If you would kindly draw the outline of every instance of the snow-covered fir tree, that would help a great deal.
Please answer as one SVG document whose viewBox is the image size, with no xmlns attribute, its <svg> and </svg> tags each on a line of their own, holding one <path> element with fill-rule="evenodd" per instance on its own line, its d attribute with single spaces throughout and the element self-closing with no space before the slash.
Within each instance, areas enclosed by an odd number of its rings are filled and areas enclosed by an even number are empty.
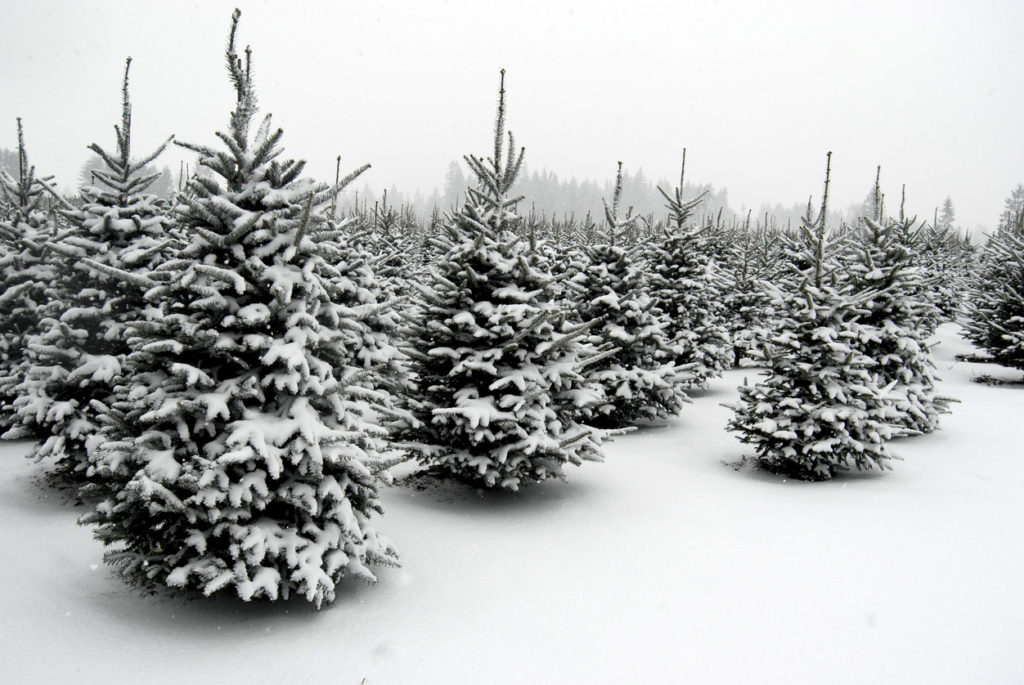
<svg viewBox="0 0 1024 685">
<path fill-rule="evenodd" d="M 189 243 L 176 258 L 157 267 L 170 278 L 134 276 L 156 284 L 147 293 L 146 318 L 131 327 L 127 405 L 104 450 L 110 479 L 118 484 L 85 520 L 98 525 L 97 537 L 111 547 L 106 557 L 128 581 L 208 595 L 229 590 L 244 600 L 286 598 L 295 593 L 318 605 L 333 600 L 339 582 L 345 575 L 375 581 L 369 565 L 397 561 L 392 544 L 376 532 L 371 516 L 381 512 L 376 471 L 386 457 L 385 431 L 376 423 L 379 412 L 389 409 L 386 394 L 365 384 L 367 357 L 387 359 L 392 353 L 384 342 L 370 351 L 364 317 L 375 309 L 372 302 L 355 308 L 338 303 L 345 289 L 358 289 L 332 268 L 331 229 L 321 211 L 338 189 L 300 180 L 303 162 L 282 159 L 281 129 L 272 130 L 269 115 L 253 133 L 256 105 L 249 50 L 242 60 L 234 49 L 239 12 L 235 10 L 227 50 L 228 71 L 237 96 L 227 132 L 218 134 L 223 148 L 185 145 L 199 154 L 199 165 L 206 171 L 191 178 L 176 217 Z M 342 186 L 364 170 L 365 166 L 341 181 Z"/>
<path fill-rule="evenodd" d="M 974 264 L 974 251 L 968 239 L 949 229 L 938 228 L 933 224 L 927 224 L 921 228 L 912 253 L 913 262 L 920 271 L 923 284 L 923 295 L 932 306 L 923 321 L 924 331 L 930 335 L 944 321 L 955 321 L 962 308 Z"/>
<path fill-rule="evenodd" d="M 1005 201 L 1004 205 L 1004 209 L 1000 216 L 997 226 L 997 232 L 1009 232 L 1024 233 L 1024 184 L 1018 184 Z"/>
<path fill-rule="evenodd" d="M 68 205 L 63 214 L 70 226 L 50 243 L 50 261 L 58 276 L 50 291 L 50 313 L 25 343 L 29 368 L 16 390 L 15 410 L 22 429 L 46 437 L 33 456 L 55 460 L 56 472 L 73 483 L 83 481 L 88 467 L 87 444 L 96 440 L 114 388 L 122 382 L 127 353 L 126 324 L 140 318 L 144 303 L 142 290 L 130 282 L 86 267 L 85 261 L 136 274 L 148 271 L 171 246 L 170 221 L 157 198 L 145 191 L 160 176 L 142 170 L 164 150 L 169 140 L 143 160 L 131 159 L 131 108 L 128 90 L 129 58 L 123 77 L 121 125 L 115 126 L 118 150 L 112 155 L 96 144 L 89 146 L 106 167 L 92 171 L 93 185 L 80 188 L 81 208 Z"/>
<path fill-rule="evenodd" d="M 1013 368 L 1024 369 L 1024 229 L 1011 223 L 1008 228 L 990 237 L 984 249 L 978 270 L 972 281 L 966 309 L 966 318 L 963 335 L 987 352 L 996 362 Z"/>
<path fill-rule="evenodd" d="M 941 230 L 953 232 L 956 230 L 956 215 L 951 197 L 947 196 L 943 203 L 941 209 L 936 212 L 935 226 Z"/>
<path fill-rule="evenodd" d="M 357 245 L 373 258 L 373 269 L 386 293 L 392 297 L 401 296 L 407 298 L 411 293 L 411 284 L 416 278 L 423 265 L 416 237 L 402 225 L 402 215 L 396 208 L 388 203 L 388 192 L 384 191 L 382 200 L 375 203 L 369 213 L 356 215 L 351 222 L 349 241 Z"/>
<path fill-rule="evenodd" d="M 39 322 L 52 311 L 53 284 L 59 281 L 58 270 L 47 252 L 46 244 L 52 237 L 53 223 L 48 216 L 46 205 L 48 178 L 38 178 L 28 162 L 21 118 L 17 122 L 18 150 L 18 174 L 17 178 L 0 169 L 0 323 L 0 430 L 5 438 L 45 437 L 45 433 L 35 434 L 22 427 L 17 420 L 14 403 L 19 394 L 18 388 L 31 366 L 25 355 L 28 338 L 38 330 Z"/>
<path fill-rule="evenodd" d="M 327 220 L 325 229 L 319 232 L 319 246 L 327 265 L 320 266 L 332 285 L 332 301 L 351 312 L 360 324 L 351 329 L 362 337 L 362 342 L 355 350 L 354 365 L 361 370 L 350 379 L 365 387 L 380 392 L 376 408 L 381 425 L 390 425 L 408 418 L 408 413 L 398 407 L 412 389 L 408 357 L 398 349 L 397 343 L 402 334 L 402 319 L 408 306 L 395 297 L 376 269 L 379 262 L 352 231 L 348 220 L 338 221 Z M 335 183 L 335 189 L 340 189 L 340 176 Z"/>
<path fill-rule="evenodd" d="M 575 420 L 579 405 L 591 403 L 599 391 L 588 387 L 579 372 L 582 350 L 578 339 L 585 329 L 564 330 L 552 289 L 553 280 L 543 261 L 532 257 L 529 243 L 513 231 L 520 220 L 513 209 L 520 199 L 510 194 L 522 164 L 524 150 L 516 150 L 511 133 L 505 150 L 505 91 L 502 71 L 492 157 L 484 160 L 471 155 L 465 158 L 477 181 L 461 211 L 453 214 L 436 244 L 441 257 L 422 288 L 415 321 L 407 334 L 418 388 L 409 402 L 416 420 L 400 433 L 432 471 L 489 488 L 515 489 L 532 482 L 563 476 L 565 465 L 601 460 L 600 446 L 605 434 Z"/>
<path fill-rule="evenodd" d="M 579 293 L 575 292 L 572 286 L 573 280 L 589 261 L 586 254 L 586 243 L 581 240 L 575 219 L 563 225 L 556 223 L 551 239 L 539 242 L 544 248 L 552 251 L 550 260 L 551 272 L 554 278 L 557 295 L 561 298 L 565 306 L 571 313 L 575 312 Z"/>
<path fill-rule="evenodd" d="M 816 221 L 809 218 L 801 226 L 803 250 L 794 262 L 801 266 L 798 289 L 789 292 L 774 288 L 774 305 L 780 314 L 781 326 L 766 343 L 766 377 L 760 382 L 740 387 L 740 399 L 734 406 L 728 429 L 738 434 L 741 441 L 754 446 L 757 463 L 767 470 L 806 480 L 824 480 L 848 469 L 888 468 L 891 457 L 885 442 L 897 433 L 889 423 L 893 405 L 884 398 L 889 388 L 879 387 L 874 369 L 877 363 L 862 351 L 865 343 L 875 335 L 874 329 L 858 322 L 867 312 L 863 298 L 854 297 L 849 286 L 841 281 L 841 266 L 830 255 L 826 222 L 830 164 L 826 173 L 824 200 Z"/>
<path fill-rule="evenodd" d="M 733 366 L 762 362 L 761 343 L 773 326 L 773 310 L 770 299 L 763 286 L 763 281 L 772 281 L 772 274 L 780 259 L 778 233 L 770 227 L 766 218 L 765 224 L 749 229 L 749 218 L 743 229 L 736 232 L 725 251 L 723 270 L 726 274 L 726 285 L 723 289 L 722 302 L 726 311 L 726 326 L 733 352 Z"/>
<path fill-rule="evenodd" d="M 926 312 L 923 321 L 925 333 L 932 335 L 942 322 L 952 322 L 961 313 L 974 271 L 976 255 L 969 236 L 948 225 L 940 225 L 937 212 L 936 220 L 920 228 L 911 252 L 913 264 L 921 271 L 924 298 L 932 305 L 931 311 Z M 903 220 L 903 207 L 901 203 L 899 219 Z"/>
<path fill-rule="evenodd" d="M 908 434 L 933 432 L 937 428 L 940 414 L 949 412 L 949 399 L 937 395 L 937 381 L 927 339 L 930 332 L 927 323 L 933 316 L 934 308 L 926 297 L 926 285 L 919 270 L 913 264 L 913 253 L 920 240 L 920 228 L 914 229 L 915 220 L 908 218 L 883 220 L 881 202 L 876 202 L 874 217 L 863 217 L 857 238 L 853 243 L 849 269 L 849 281 L 853 293 L 866 297 L 858 324 L 874 328 L 874 334 L 862 340 L 861 351 L 876 362 L 873 370 L 881 386 L 891 386 L 886 398 L 897 410 L 888 421 L 905 429 Z"/>
<path fill-rule="evenodd" d="M 658 188 L 667 203 L 669 223 L 662 236 L 646 245 L 645 254 L 647 266 L 648 291 L 654 302 L 654 306 L 666 316 L 665 334 L 676 348 L 674 360 L 678 367 L 687 369 L 692 376 L 691 385 L 705 387 L 709 379 L 720 376 L 723 370 L 732 366 L 733 355 L 725 321 L 723 274 L 714 262 L 713 243 L 706 231 L 694 226 L 688 218 L 699 205 L 706 193 L 684 201 L 685 155 L 684 149 L 680 183 L 672 195 Z"/>
<path fill-rule="evenodd" d="M 624 219 L 619 217 L 622 171 L 620 162 L 612 204 L 605 207 L 608 234 L 605 241 L 585 247 L 583 253 L 586 261 L 580 265 L 572 279 L 577 314 L 583 322 L 593 323 L 585 339 L 602 357 L 593 359 L 586 369 L 587 380 L 603 388 L 603 401 L 585 406 L 584 415 L 588 421 L 609 428 L 621 428 L 635 425 L 638 421 L 666 418 L 676 415 L 688 399 L 684 387 L 692 383 L 694 375 L 675 365 L 675 348 L 667 332 L 668 322 L 648 293 L 642 267 L 631 251 L 621 246 L 621 239 L 634 220 L 628 213 Z"/>
</svg>

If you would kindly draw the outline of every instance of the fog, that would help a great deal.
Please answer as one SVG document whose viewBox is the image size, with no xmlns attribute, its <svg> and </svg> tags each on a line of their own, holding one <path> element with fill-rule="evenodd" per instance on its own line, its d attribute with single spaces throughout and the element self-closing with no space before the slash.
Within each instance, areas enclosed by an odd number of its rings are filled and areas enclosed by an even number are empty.
<svg viewBox="0 0 1024 685">
<path fill-rule="evenodd" d="M 286 153 L 308 160 L 309 174 L 331 180 L 337 154 L 346 170 L 367 162 L 374 166 L 358 183 L 427 195 L 443 187 L 450 162 L 467 153 L 488 154 L 500 68 L 507 69 L 508 120 L 531 170 L 548 169 L 563 178 L 610 180 L 620 159 L 628 170 L 655 179 L 676 179 L 683 146 L 688 149 L 688 179 L 726 189 L 734 211 L 757 210 L 764 204 L 790 206 L 820 194 L 826 151 L 833 150 L 833 208 L 863 201 L 881 164 L 884 191 L 893 199 L 906 183 L 908 211 L 927 217 L 950 195 L 961 227 L 994 226 L 1007 194 L 1024 179 L 1022 109 L 1024 6 L 1014 2 L 705 2 L 521 2 L 498 5 L 469 1 L 402 3 L 167 3 L 4 0 L 0 27 L 0 147 L 15 148 L 15 117 L 23 116 L 30 159 L 41 173 L 55 174 L 61 187 L 73 188 L 91 141 L 112 148 L 124 59 L 132 56 L 133 148 L 140 155 L 173 133 L 181 140 L 207 144 L 226 123 L 233 96 L 222 63 L 232 7 L 241 6 L 240 43 L 251 45 L 260 108 L 284 128 Z M 175 169 L 192 155 L 176 148 L 158 162 Z"/>
</svg>

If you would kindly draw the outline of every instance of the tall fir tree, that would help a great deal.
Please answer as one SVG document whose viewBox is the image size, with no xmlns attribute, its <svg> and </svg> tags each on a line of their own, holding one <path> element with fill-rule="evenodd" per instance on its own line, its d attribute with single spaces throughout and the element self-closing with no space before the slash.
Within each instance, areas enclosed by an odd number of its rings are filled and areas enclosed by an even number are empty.
<svg viewBox="0 0 1024 685">
<path fill-rule="evenodd" d="M 0 323 L 0 430 L 5 438 L 45 437 L 45 433 L 36 434 L 22 427 L 18 421 L 14 404 L 19 394 L 18 388 L 31 366 L 25 355 L 27 341 L 38 329 L 40 321 L 52 311 L 53 284 L 59 282 L 59 273 L 45 246 L 53 235 L 53 222 L 48 215 L 46 200 L 50 178 L 38 178 L 28 160 L 21 118 L 17 122 L 17 178 L 0 169 Z"/>
<path fill-rule="evenodd" d="M 963 335 L 987 352 L 996 362 L 1010 367 L 1024 370 L 1024 229 L 1017 229 L 1010 227 L 990 237 L 983 251 L 979 267 L 970 287 Z"/>
<path fill-rule="evenodd" d="M 907 434 L 928 433 L 938 429 L 939 415 L 949 412 L 949 399 L 939 395 L 928 339 L 935 308 L 927 299 L 927 284 L 912 258 L 922 236 L 913 218 L 885 219 L 882 215 L 879 181 L 876 177 L 876 197 L 874 216 L 863 218 L 852 248 L 848 278 L 853 294 L 864 296 L 864 311 L 859 320 L 860 325 L 872 327 L 875 334 L 862 340 L 861 350 L 876 363 L 873 370 L 882 386 L 891 386 L 886 398 L 896 410 L 888 422 L 903 428 Z"/>
<path fill-rule="evenodd" d="M 128 86 L 130 57 L 123 73 L 121 123 L 115 127 L 117 152 L 112 155 L 96 144 L 89 146 L 106 167 L 92 171 L 94 184 L 80 188 L 81 207 L 67 205 L 63 214 L 68 227 L 50 243 L 50 264 L 57 269 L 58 277 L 50 291 L 50 315 L 39 322 L 38 330 L 25 341 L 28 370 L 16 390 L 15 410 L 22 429 L 46 437 L 33 453 L 35 457 L 53 460 L 61 479 L 80 484 L 87 478 L 89 445 L 97 440 L 103 416 L 110 404 L 114 388 L 124 381 L 124 365 L 129 350 L 125 336 L 127 323 L 139 319 L 144 305 L 143 291 L 134 284 L 85 266 L 85 261 L 135 274 L 148 272 L 172 246 L 171 223 L 161 202 L 146 191 L 160 175 L 143 171 L 166 147 L 170 139 L 143 160 L 131 159 L 131 108 Z"/>
<path fill-rule="evenodd" d="M 451 218 L 436 244 L 441 257 L 421 291 L 416 318 L 408 336 L 418 387 L 410 402 L 415 418 L 400 435 L 418 451 L 421 462 L 439 474 L 451 475 L 480 486 L 515 490 L 528 483 L 563 476 L 565 465 L 600 460 L 604 433 L 575 421 L 579 405 L 591 402 L 597 391 L 587 387 L 579 371 L 582 350 L 578 339 L 586 328 L 563 329 L 548 266 L 514 230 L 519 222 L 512 190 L 522 166 L 524 150 L 516 150 L 511 132 L 505 149 L 505 91 L 502 71 L 492 157 L 484 160 L 471 155 L 465 159 L 478 185 L 468 190 L 466 205 Z"/>
<path fill-rule="evenodd" d="M 608 428 L 622 428 L 634 425 L 639 421 L 668 418 L 677 414 L 688 400 L 684 387 L 692 383 L 694 375 L 675 365 L 675 348 L 667 332 L 669 324 L 649 294 L 641 265 L 631 251 L 620 245 L 635 219 L 627 212 L 625 219 L 619 216 L 622 185 L 622 166 L 620 162 L 611 206 L 605 201 L 605 215 L 608 233 L 605 241 L 584 247 L 583 254 L 586 259 L 571 280 L 575 291 L 576 311 L 581 321 L 592 324 L 586 339 L 599 356 L 592 358 L 586 370 L 586 379 L 602 387 L 603 401 L 583 407 L 586 420 Z"/>
<path fill-rule="evenodd" d="M 685 149 L 679 185 L 672 195 L 659 188 L 669 211 L 669 224 L 660 238 L 647 244 L 645 251 L 648 273 L 648 289 L 656 307 L 666 316 L 665 334 L 677 349 L 674 355 L 675 364 L 690 371 L 693 386 L 702 387 L 732 365 L 733 355 L 725 321 L 724 292 L 724 279 L 713 253 L 713 241 L 707 233 L 691 224 L 689 218 L 707 193 L 684 201 Z"/>
<path fill-rule="evenodd" d="M 281 159 L 281 129 L 272 130 L 268 115 L 254 133 L 250 131 L 257 109 L 248 48 L 243 61 L 234 48 L 239 12 L 234 11 L 226 56 L 237 101 L 220 149 L 190 145 L 205 172 L 192 177 L 175 213 L 189 243 L 176 258 L 157 267 L 170 278 L 132 276 L 151 281 L 145 318 L 130 329 L 129 379 L 123 415 L 103 448 L 110 479 L 118 484 L 84 521 L 98 525 L 96 536 L 111 547 L 106 557 L 130 582 L 208 595 L 231 590 L 244 600 L 288 598 L 294 592 L 319 606 L 334 599 L 339 582 L 345 575 L 375 581 L 369 565 L 397 561 L 393 544 L 376 532 L 371 516 L 380 512 L 377 471 L 387 456 L 384 430 L 375 422 L 379 411 L 388 409 L 387 395 L 365 383 L 366 316 L 373 313 L 374 303 L 352 308 L 338 303 L 346 290 L 358 289 L 333 267 L 332 229 L 321 212 L 339 189 L 298 179 L 304 163 Z M 387 358 L 390 352 L 382 342 L 373 356 Z M 364 166 L 341 181 L 341 187 L 365 170 Z"/>
<path fill-rule="evenodd" d="M 888 468 L 891 457 L 885 442 L 896 434 L 896 429 L 887 422 L 894 409 L 885 399 L 888 389 L 879 387 L 874 369 L 876 362 L 862 351 L 865 342 L 874 335 L 873 329 L 858 322 L 866 313 L 864 298 L 853 297 L 850 286 L 841 281 L 841 265 L 830 254 L 826 221 L 831 156 L 830 152 L 822 205 L 816 221 L 808 217 L 801 226 L 801 250 L 796 256 L 799 284 L 793 293 L 775 289 L 773 303 L 780 313 L 781 326 L 766 343 L 767 374 L 762 382 L 740 386 L 740 400 L 731 407 L 735 413 L 728 423 L 728 429 L 738 434 L 741 441 L 754 446 L 758 464 L 767 470 L 806 480 L 824 480 L 850 469 Z"/>
</svg>

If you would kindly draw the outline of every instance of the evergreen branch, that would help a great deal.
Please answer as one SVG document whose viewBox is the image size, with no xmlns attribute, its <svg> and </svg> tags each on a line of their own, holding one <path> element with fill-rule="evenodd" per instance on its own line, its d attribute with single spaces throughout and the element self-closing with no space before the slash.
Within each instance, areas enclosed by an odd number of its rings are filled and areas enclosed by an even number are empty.
<svg viewBox="0 0 1024 685">
<path fill-rule="evenodd" d="M 174 139 L 173 144 L 191 151 L 199 155 L 204 158 L 211 158 L 217 156 L 217 152 L 215 149 L 202 145 L 194 144 Z"/>
<path fill-rule="evenodd" d="M 262 147 L 262 144 L 268 137 L 271 124 L 271 115 L 267 114 L 264 118 L 259 127 L 255 136 L 254 141 Z"/>
<path fill-rule="evenodd" d="M 246 120 L 248 114 L 255 110 L 255 97 L 253 91 L 251 79 L 251 49 L 246 48 L 246 61 L 244 70 L 240 59 L 235 48 L 235 42 L 241 11 L 236 8 L 232 15 L 232 21 L 225 56 L 230 79 L 236 90 L 236 100 L 240 106 L 236 113 L 241 114 Z"/>
<path fill-rule="evenodd" d="M 245 293 L 246 285 L 244 278 L 237 273 L 231 270 L 209 264 L 201 263 L 197 263 L 193 268 L 198 272 L 206 275 L 218 281 L 231 285 L 237 294 Z"/>
<path fill-rule="evenodd" d="M 154 255 L 177 243 L 178 241 L 172 238 L 168 238 L 136 254 L 134 258 L 134 263 L 142 263 L 146 261 Z"/>
<path fill-rule="evenodd" d="M 86 147 L 99 157 L 111 169 L 119 172 L 119 176 L 123 166 L 119 160 L 116 160 L 107 153 L 102 147 L 95 143 L 93 143 Z"/>
<path fill-rule="evenodd" d="M 280 182 L 284 185 L 289 185 L 298 178 L 307 163 L 303 160 L 288 160 L 281 166 L 282 170 L 280 176 Z M 268 159 L 274 159 L 282 153 L 282 150 L 274 150 L 268 157 Z"/>
<path fill-rule="evenodd" d="M 346 186 L 371 167 L 371 165 L 367 163 L 351 172 L 342 179 L 334 184 L 334 186 L 330 187 L 329 192 L 336 194 L 341 192 Z"/>
<path fill-rule="evenodd" d="M 159 155 L 163 153 L 166 149 L 174 140 L 175 136 L 171 135 L 153 152 L 144 158 L 130 165 L 129 169 L 129 173 L 135 173 L 154 161 Z M 160 177 L 160 172 L 153 175 L 154 179 Z"/>
<path fill-rule="evenodd" d="M 503 67 L 500 71 L 499 99 L 495 127 L 494 155 L 493 162 L 496 177 L 500 171 L 500 165 L 502 158 L 502 146 L 504 138 L 505 118 L 505 94 L 504 83 L 505 71 Z"/>
<path fill-rule="evenodd" d="M 246 157 L 245 152 L 241 145 L 232 137 L 220 131 L 216 131 L 214 135 L 220 139 L 228 148 L 234 157 L 234 162 L 241 166 Z M 217 156 L 222 157 L 219 153 Z"/>
<path fill-rule="evenodd" d="M 39 183 L 47 193 L 48 193 L 62 205 L 64 209 L 70 212 L 79 212 L 78 208 L 73 205 L 60 194 L 55 188 L 51 187 L 49 183 L 45 183 L 41 179 Z"/>
<path fill-rule="evenodd" d="M 116 125 L 118 145 L 122 161 L 120 165 L 125 170 L 130 164 L 131 120 L 131 106 L 129 94 L 129 75 L 132 59 L 129 55 L 126 60 L 122 86 L 122 124 L 119 130 Z"/>
<path fill-rule="evenodd" d="M 162 172 L 156 172 L 142 176 L 135 176 L 123 184 L 123 190 L 127 196 L 141 193 L 154 182 L 162 176 Z"/>
<path fill-rule="evenodd" d="M 201 225 L 194 225 L 190 228 L 212 246 L 220 248 L 226 245 L 225 237 Z"/>
<path fill-rule="evenodd" d="M 273 158 L 267 156 L 280 140 L 284 134 L 283 129 L 278 128 L 273 134 L 263 140 L 252 154 L 252 165 L 258 165 L 266 162 Z M 268 114 L 261 125 L 261 131 L 264 126 L 269 126 L 272 115 Z M 259 135 L 256 140 L 259 140 Z"/>
<path fill-rule="evenodd" d="M 546 353 L 556 352 L 567 347 L 570 343 L 588 333 L 590 329 L 599 324 L 603 324 L 608 318 L 604 316 L 600 316 L 576 327 L 572 329 L 548 345 L 543 351 Z"/>
<path fill-rule="evenodd" d="M 50 243 L 49 247 L 56 252 L 75 259 L 75 268 L 92 270 L 145 290 L 155 286 L 159 283 L 140 274 L 131 272 L 98 262 L 90 258 L 81 258 L 73 252 L 58 244 Z"/>
<path fill-rule="evenodd" d="M 258 223 L 264 218 L 264 213 L 258 212 L 252 212 L 242 223 L 235 226 L 223 239 L 225 245 L 231 245 L 239 242 L 253 231 Z"/>
<path fill-rule="evenodd" d="M 607 343 L 596 349 L 595 353 L 580 361 L 576 369 L 578 371 L 617 354 L 620 350 L 620 348 L 611 343 Z"/>
<path fill-rule="evenodd" d="M 414 456 L 407 454 L 376 462 L 365 463 L 367 468 L 373 476 L 380 478 L 390 469 L 414 460 Z M 389 478 L 387 482 L 391 482 Z"/>
<path fill-rule="evenodd" d="M 525 147 L 521 147 L 514 162 L 510 158 L 506 168 L 504 179 L 504 185 L 506 190 L 510 190 L 519 176 L 524 161 L 525 153 Z M 514 140 L 511 133 L 509 133 L 509 146 L 510 144 L 509 154 L 511 155 L 514 144 Z"/>
<path fill-rule="evenodd" d="M 516 346 L 526 337 L 537 330 L 540 326 L 548 320 L 549 316 L 549 311 L 542 311 L 523 329 L 516 333 L 508 342 L 503 344 L 504 349 Z"/>
<path fill-rule="evenodd" d="M 312 193 L 308 197 L 297 233 L 293 244 L 297 248 L 299 247 L 309 225 L 309 219 L 314 197 Z"/>
</svg>

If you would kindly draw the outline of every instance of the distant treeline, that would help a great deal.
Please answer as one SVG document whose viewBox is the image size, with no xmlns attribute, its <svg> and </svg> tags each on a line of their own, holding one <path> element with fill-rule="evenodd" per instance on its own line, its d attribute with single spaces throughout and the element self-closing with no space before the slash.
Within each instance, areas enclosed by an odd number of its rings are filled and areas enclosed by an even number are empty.
<svg viewBox="0 0 1024 685">
<path fill-rule="evenodd" d="M 602 181 L 560 178 L 554 171 L 526 169 L 516 184 L 515 192 L 526 198 L 519 210 L 524 216 L 532 214 L 543 219 L 561 221 L 574 220 L 585 224 L 588 212 L 596 223 L 602 220 L 602 199 L 611 196 L 615 180 L 610 177 Z M 372 215 L 376 206 L 378 212 L 391 208 L 425 223 L 437 208 L 440 213 L 458 210 L 464 202 L 466 189 L 471 184 L 462 162 L 451 161 L 441 190 L 436 189 L 430 194 L 404 192 L 395 186 L 385 190 L 365 185 L 358 189 L 350 188 L 339 198 L 338 213 Z M 801 203 L 789 205 L 763 203 L 758 209 L 735 209 L 729 205 L 728 188 L 687 182 L 684 197 L 691 198 L 706 193 L 700 209 L 699 223 L 741 224 L 749 220 L 751 226 L 772 226 L 782 229 L 799 226 L 801 217 L 806 213 L 806 205 Z M 669 190 L 677 185 L 679 181 L 651 180 L 641 168 L 634 172 L 623 169 L 622 207 L 655 224 L 666 217 L 665 201 L 657 189 Z M 188 172 L 185 168 L 175 172 L 166 167 L 148 171 L 162 174 L 149 191 L 167 200 L 181 184 L 180 174 Z M 864 203 L 852 205 L 844 211 L 830 213 L 829 222 L 833 225 L 856 223 L 857 217 L 869 214 L 870 197 Z M 77 182 L 78 186 L 91 184 L 91 169 L 102 168 L 102 161 L 93 156 L 82 165 Z M 17 153 L 0 147 L 0 167 L 17 178 Z M 954 228 L 950 220 L 945 227 Z"/>
</svg>

